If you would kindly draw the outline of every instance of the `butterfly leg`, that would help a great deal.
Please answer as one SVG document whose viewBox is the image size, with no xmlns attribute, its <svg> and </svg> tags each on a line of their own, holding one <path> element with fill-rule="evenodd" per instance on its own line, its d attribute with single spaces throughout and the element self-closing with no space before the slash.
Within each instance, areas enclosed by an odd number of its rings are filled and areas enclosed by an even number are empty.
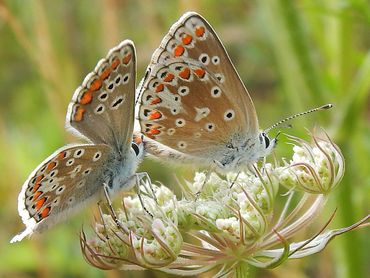
<svg viewBox="0 0 370 278">
<path fill-rule="evenodd" d="M 158 203 L 157 200 L 156 195 L 154 189 L 152 185 L 152 182 L 150 177 L 147 172 L 139 172 L 141 173 L 136 173 L 137 179 L 139 179 L 139 181 L 143 180 L 145 178 L 147 179 L 149 188 L 150 188 L 152 198 L 154 199 L 156 203 Z M 149 195 L 148 189 L 147 188 L 147 184 L 145 183 L 141 184 L 143 185 L 145 189 L 147 194 Z"/>
<path fill-rule="evenodd" d="M 101 201 L 100 201 L 97 203 L 100 216 L 101 224 L 102 222 L 105 231 L 106 237 L 106 239 L 109 239 L 106 222 L 104 219 L 103 215 L 104 215 L 103 211 L 101 207 Z M 115 216 L 112 215 L 112 212 L 113 208 L 111 208 L 110 213 L 111 211 L 111 215 L 115 222 L 118 228 L 124 231 L 124 233 L 129 234 L 129 230 L 124 226 L 122 224 L 117 218 L 114 211 L 113 212 L 113 213 Z M 126 219 L 128 219 L 127 217 Z"/>
<path fill-rule="evenodd" d="M 107 228 L 103 215 L 104 215 L 103 211 L 101 207 L 101 201 L 99 201 L 97 202 L 100 218 L 101 222 L 103 225 L 106 236 L 105 235 L 106 239 L 109 239 L 107 231 L 107 230 L 106 226 Z M 96 218 L 95 221 L 96 223 Z"/>
<path fill-rule="evenodd" d="M 231 189 L 234 185 L 240 174 L 240 171 L 239 171 L 236 176 L 233 180 L 229 188 Z"/>
<path fill-rule="evenodd" d="M 257 170 L 256 166 L 253 164 L 248 164 L 247 167 L 248 172 L 253 175 L 257 178 L 258 176 L 256 172 Z"/>
<path fill-rule="evenodd" d="M 145 206 L 141 195 L 140 184 L 141 179 L 140 175 L 137 174 L 135 175 L 136 179 L 136 184 L 138 197 L 142 207 L 146 213 L 152 217 L 152 218 L 154 217 L 148 210 Z"/>
<path fill-rule="evenodd" d="M 206 176 L 204 181 L 199 191 L 197 193 L 196 191 L 195 197 L 195 201 L 197 201 L 205 185 L 208 181 L 212 172 L 213 169 L 209 169 L 211 170 L 207 170 Z"/>
<path fill-rule="evenodd" d="M 122 225 L 122 224 L 118 219 L 117 215 L 113 208 L 111 199 L 110 198 L 108 191 L 109 189 L 107 184 L 105 182 L 103 185 L 105 197 L 107 201 L 108 206 L 112 217 L 117 226 L 117 227 L 121 229 L 127 233 L 128 233 L 128 229 Z M 99 206 L 100 213 L 102 216 L 102 212 L 100 206 L 99 204 Z"/>
</svg>

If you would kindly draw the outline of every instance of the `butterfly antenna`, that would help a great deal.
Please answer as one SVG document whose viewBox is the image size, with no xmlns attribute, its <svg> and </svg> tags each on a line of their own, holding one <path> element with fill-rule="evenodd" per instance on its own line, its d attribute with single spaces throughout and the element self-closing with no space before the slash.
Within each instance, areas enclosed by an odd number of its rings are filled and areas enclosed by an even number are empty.
<svg viewBox="0 0 370 278">
<path fill-rule="evenodd" d="M 334 106 L 331 104 L 327 104 L 313 109 L 307 110 L 307 111 L 295 114 L 277 122 L 270 127 L 264 130 L 264 131 L 266 134 L 271 130 L 284 123 L 291 120 L 301 116 L 305 115 L 322 110 L 326 110 L 331 108 Z"/>
</svg>

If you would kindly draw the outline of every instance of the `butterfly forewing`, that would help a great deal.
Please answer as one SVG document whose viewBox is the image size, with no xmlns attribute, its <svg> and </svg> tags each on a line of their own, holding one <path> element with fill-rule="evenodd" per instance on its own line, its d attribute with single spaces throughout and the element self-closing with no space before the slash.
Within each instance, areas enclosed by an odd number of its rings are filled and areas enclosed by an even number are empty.
<svg viewBox="0 0 370 278">
<path fill-rule="evenodd" d="M 28 228 L 37 226 L 37 231 L 41 231 L 54 223 L 61 220 L 70 212 L 85 203 L 89 200 L 97 197 L 102 188 L 102 184 L 107 177 L 106 171 L 109 163 L 109 157 L 112 153 L 112 149 L 106 145 L 98 144 L 100 145 L 77 145 L 72 147 L 68 146 L 60 149 L 44 161 L 29 177 L 25 183 L 19 196 L 18 208 L 23 221 Z"/>
<path fill-rule="evenodd" d="M 82 85 L 77 89 L 69 106 L 67 117 L 67 123 L 80 133 L 95 143 L 103 143 L 115 147 L 120 151 L 124 148 L 129 147 L 132 139 L 134 112 L 136 58 L 134 46 L 131 41 L 126 40 L 116 47 L 110 50 L 106 58 L 99 61 L 94 71 L 87 75 Z"/>
<path fill-rule="evenodd" d="M 141 105 L 139 115 L 141 127 L 145 135 L 165 145 L 185 153 L 202 156 L 210 152 L 223 152 L 230 140 L 240 140 L 235 134 L 247 134 L 252 138 L 258 135 L 258 123 L 255 110 L 249 95 L 234 68 L 223 46 L 213 29 L 202 17 L 195 13 L 187 13 L 176 23 L 172 27 L 154 54 L 141 90 Z"/>
</svg>

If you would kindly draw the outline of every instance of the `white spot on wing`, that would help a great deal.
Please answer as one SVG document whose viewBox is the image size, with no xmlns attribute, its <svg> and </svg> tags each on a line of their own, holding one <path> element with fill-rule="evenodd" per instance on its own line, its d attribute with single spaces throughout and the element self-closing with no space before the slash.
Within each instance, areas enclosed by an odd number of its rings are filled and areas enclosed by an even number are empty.
<svg viewBox="0 0 370 278">
<path fill-rule="evenodd" d="M 58 206 L 60 201 L 60 197 L 58 196 L 56 197 L 55 197 L 51 204 L 53 205 L 51 206 Z"/>
<path fill-rule="evenodd" d="M 77 165 L 73 170 L 69 172 L 71 178 L 75 178 L 75 176 L 78 175 L 76 174 L 80 172 L 82 167 L 81 165 Z"/>
<path fill-rule="evenodd" d="M 180 109 L 176 107 L 175 107 L 171 109 L 171 114 L 176 115 L 180 113 Z"/>
<path fill-rule="evenodd" d="M 184 141 L 179 141 L 177 145 L 180 149 L 185 149 L 187 147 L 187 143 Z"/>
<path fill-rule="evenodd" d="M 86 176 L 89 175 L 92 169 L 90 168 L 88 168 L 84 170 L 82 174 L 84 175 L 82 176 Z"/>
<path fill-rule="evenodd" d="M 73 153 L 74 158 L 79 158 L 84 154 L 85 150 L 83 149 L 77 149 L 74 153 L 74 155 Z"/>
<path fill-rule="evenodd" d="M 114 82 L 115 80 L 115 86 L 119 86 L 122 82 L 122 75 L 120 74 L 118 74 L 115 78 Z"/>
<path fill-rule="evenodd" d="M 73 204 L 75 200 L 75 198 L 76 197 L 72 196 L 68 198 L 68 202 L 69 204 Z"/>
<path fill-rule="evenodd" d="M 211 92 L 211 96 L 215 98 L 217 98 L 221 96 L 221 90 L 218 86 L 214 86 L 213 88 L 212 86 Z"/>
<path fill-rule="evenodd" d="M 125 100 L 125 96 L 123 95 L 119 96 L 117 96 L 112 102 L 110 107 L 112 110 L 116 110 L 117 109 L 122 105 Z"/>
<path fill-rule="evenodd" d="M 180 118 L 179 118 L 177 119 L 176 119 L 175 123 L 177 127 L 181 127 L 185 126 L 186 122 L 184 119 Z"/>
<path fill-rule="evenodd" d="M 185 86 L 180 86 L 178 89 L 178 94 L 181 96 L 185 96 L 189 94 L 189 87 Z"/>
<path fill-rule="evenodd" d="M 58 174 L 58 170 L 56 169 L 52 171 L 51 171 L 48 176 L 50 178 L 54 177 Z"/>
<path fill-rule="evenodd" d="M 217 80 L 221 83 L 224 83 L 225 79 L 224 75 L 220 73 L 216 73 L 215 76 Z"/>
<path fill-rule="evenodd" d="M 212 57 L 212 62 L 214 65 L 218 65 L 220 62 L 220 58 L 219 57 L 215 55 L 215 56 Z"/>
<path fill-rule="evenodd" d="M 99 100 L 103 102 L 107 100 L 108 99 L 108 95 L 107 92 L 103 91 L 99 96 L 99 98 L 98 96 Z"/>
<path fill-rule="evenodd" d="M 87 180 L 83 179 L 81 180 L 77 183 L 76 187 L 79 188 L 83 187 L 85 185 L 86 181 Z"/>
<path fill-rule="evenodd" d="M 130 73 L 126 73 L 123 77 L 123 82 L 121 83 L 126 84 L 129 82 L 130 78 Z"/>
<path fill-rule="evenodd" d="M 63 193 L 66 187 L 65 185 L 61 185 L 63 186 L 59 186 L 56 190 L 56 194 L 59 195 Z"/>
<path fill-rule="evenodd" d="M 198 122 L 202 119 L 207 117 L 209 115 L 210 111 L 211 110 L 207 107 L 199 108 L 195 107 L 196 113 L 197 113 L 194 119 L 197 123 Z"/>
<path fill-rule="evenodd" d="M 174 128 L 170 128 L 167 130 L 167 134 L 171 136 L 175 133 L 175 129 Z"/>
<path fill-rule="evenodd" d="M 205 53 L 203 53 L 199 56 L 199 60 L 202 64 L 207 65 L 209 64 L 210 58 L 209 60 L 209 55 Z"/>
<path fill-rule="evenodd" d="M 215 124 L 213 123 L 208 123 L 205 125 L 205 129 L 210 132 L 213 132 L 215 129 Z"/>
<path fill-rule="evenodd" d="M 94 113 L 98 115 L 102 114 L 105 110 L 105 106 L 102 104 L 100 104 L 95 108 Z"/>
<path fill-rule="evenodd" d="M 66 166 L 72 166 L 74 163 L 74 159 L 73 158 L 69 159 L 66 163 Z"/>
<path fill-rule="evenodd" d="M 230 109 L 226 111 L 225 110 L 224 116 L 224 120 L 227 121 L 231 121 L 233 118 L 234 120 L 235 114 L 234 110 Z"/>
<path fill-rule="evenodd" d="M 93 161 L 95 162 L 99 160 L 100 159 L 102 155 L 101 151 L 97 151 L 94 155 L 93 157 Z"/>
</svg>

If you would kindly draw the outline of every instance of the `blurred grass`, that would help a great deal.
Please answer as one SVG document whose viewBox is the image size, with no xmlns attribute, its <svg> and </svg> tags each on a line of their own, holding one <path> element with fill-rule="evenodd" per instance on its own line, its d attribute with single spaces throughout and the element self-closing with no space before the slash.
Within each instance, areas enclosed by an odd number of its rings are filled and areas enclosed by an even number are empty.
<svg viewBox="0 0 370 278">
<path fill-rule="evenodd" d="M 22 228 L 17 212 L 17 196 L 23 182 L 37 164 L 57 148 L 76 139 L 65 132 L 64 123 L 66 108 L 75 89 L 100 58 L 106 55 L 108 49 L 127 37 L 136 43 L 138 58 L 138 78 L 140 79 L 153 52 L 172 23 L 187 10 L 195 10 L 207 18 L 219 34 L 254 100 L 262 127 L 267 127 L 283 116 L 329 102 L 334 103 L 335 109 L 295 121 L 293 129 L 286 132 L 300 136 L 307 136 L 304 127 L 323 126 L 343 150 L 347 165 L 345 178 L 328 207 L 338 207 L 338 213 L 332 227 L 341 227 L 351 224 L 369 212 L 370 192 L 369 160 L 370 154 L 370 115 L 369 104 L 370 82 L 370 6 L 368 0 L 235 1 L 147 1 L 119 0 L 47 1 L 0 0 L 0 154 L 1 179 L 0 184 L 0 223 L 2 230 L 0 237 L 0 277 L 119 277 L 122 273 L 112 271 L 104 272 L 95 269 L 86 264 L 80 253 L 77 236 L 84 219 L 92 219 L 90 209 L 42 235 L 15 245 L 8 244 L 10 238 Z M 366 277 L 370 272 L 370 252 L 369 231 L 364 230 L 340 236 L 323 253 L 301 261 L 291 262 L 271 272 L 256 271 L 256 277 Z M 140 169 L 148 172 L 154 180 L 159 180 L 168 185 L 175 184 L 171 170 L 151 161 L 145 161 Z M 155 272 L 126 273 L 127 277 L 164 276 Z M 289 154 L 283 138 L 276 151 L 279 156 Z M 177 173 L 190 177 L 191 171 L 179 168 Z"/>
</svg>

